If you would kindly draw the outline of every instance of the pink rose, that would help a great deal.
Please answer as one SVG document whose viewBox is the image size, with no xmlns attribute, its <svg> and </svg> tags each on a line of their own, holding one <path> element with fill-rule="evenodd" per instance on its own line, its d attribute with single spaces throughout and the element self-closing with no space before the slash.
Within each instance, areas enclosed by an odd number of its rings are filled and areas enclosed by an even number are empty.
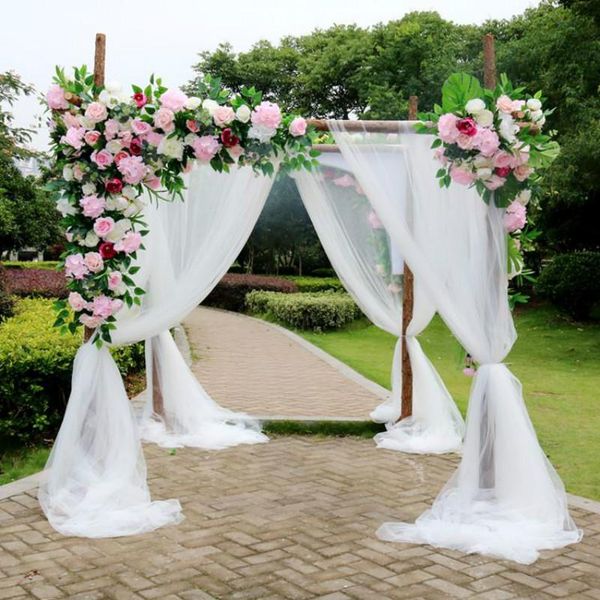
<svg viewBox="0 0 600 600">
<path fill-rule="evenodd" d="M 383 229 L 383 224 L 375 211 L 371 210 L 369 213 L 367 218 L 370 226 L 373 229 Z"/>
<path fill-rule="evenodd" d="M 186 120 L 186 126 L 189 131 L 193 133 L 197 133 L 199 130 L 198 122 L 192 119 L 188 119 L 190 120 Z"/>
<path fill-rule="evenodd" d="M 503 186 L 506 180 L 505 179 L 494 174 L 489 178 L 483 182 L 486 188 L 493 191 Z"/>
<path fill-rule="evenodd" d="M 443 166 L 447 165 L 449 161 L 445 154 L 445 148 L 441 147 L 438 147 L 434 152 L 434 158 L 440 162 Z"/>
<path fill-rule="evenodd" d="M 307 121 L 302 117 L 295 117 L 290 124 L 289 128 L 289 132 L 292 136 L 297 137 L 305 135 L 307 127 Z"/>
<path fill-rule="evenodd" d="M 475 179 L 475 174 L 468 170 L 453 165 L 450 169 L 450 175 L 453 181 L 463 185 L 468 185 L 472 184 Z"/>
<path fill-rule="evenodd" d="M 241 145 L 237 144 L 237 145 L 227 148 L 228 153 L 233 159 L 237 161 L 244 153 L 244 150 Z"/>
<path fill-rule="evenodd" d="M 104 129 L 104 135 L 106 140 L 110 140 L 114 138 L 117 134 L 120 128 L 119 122 L 114 119 L 110 119 L 105 122 Z"/>
<path fill-rule="evenodd" d="M 458 119 L 453 113 L 447 113 L 440 116 L 437 126 L 439 136 L 445 143 L 454 143 L 459 135 L 459 132 L 456 126 Z"/>
<path fill-rule="evenodd" d="M 65 98 L 64 90 L 57 84 L 52 84 L 48 90 L 46 97 L 48 105 L 52 110 L 62 110 L 67 109 L 69 105 Z"/>
<path fill-rule="evenodd" d="M 475 141 L 477 138 L 464 133 L 460 133 L 457 137 L 455 142 L 461 149 L 466 150 L 471 150 L 475 145 Z"/>
<path fill-rule="evenodd" d="M 456 127 L 460 133 L 471 137 L 476 135 L 478 130 L 475 122 L 470 116 L 465 118 L 459 119 L 456 123 Z"/>
<path fill-rule="evenodd" d="M 222 127 L 227 125 L 232 122 L 235 118 L 235 113 L 231 107 L 227 106 L 218 106 L 214 111 L 212 115 L 214 122 L 218 127 Z"/>
<path fill-rule="evenodd" d="M 91 102 L 88 106 L 85 112 L 85 117 L 89 120 L 96 123 L 102 121 L 106 119 L 108 115 L 107 110 L 105 105 L 99 102 Z"/>
<path fill-rule="evenodd" d="M 77 116 L 70 113 L 71 112 L 67 112 L 62 115 L 62 116 L 64 123 L 67 128 L 72 127 L 77 127 L 75 128 L 81 127 L 81 125 L 80 121 Z"/>
<path fill-rule="evenodd" d="M 106 204 L 105 199 L 94 195 L 90 196 L 87 196 L 81 199 L 79 203 L 83 209 L 84 216 L 95 219 L 99 217 L 104 211 Z"/>
<path fill-rule="evenodd" d="M 101 136 L 100 132 L 99 132 L 95 130 L 90 130 L 92 131 L 87 131 L 84 136 L 85 141 L 88 145 L 92 146 L 96 144 Z"/>
<path fill-rule="evenodd" d="M 184 108 L 188 98 L 182 91 L 176 88 L 171 88 L 161 95 L 159 101 L 160 99 L 161 106 L 173 112 L 177 112 Z"/>
<path fill-rule="evenodd" d="M 85 326 L 90 329 L 95 329 L 101 325 L 104 320 L 100 317 L 83 314 L 79 318 L 80 322 Z"/>
<path fill-rule="evenodd" d="M 513 101 L 506 95 L 501 95 L 496 102 L 496 106 L 499 111 L 509 114 L 513 112 Z"/>
<path fill-rule="evenodd" d="M 521 182 L 525 181 L 529 177 L 533 171 L 533 169 L 525 165 L 519 165 L 514 169 L 513 173 L 516 179 Z"/>
<path fill-rule="evenodd" d="M 174 113 L 171 109 L 167 108 L 161 108 L 155 113 L 154 118 L 154 123 L 156 127 L 161 129 L 167 133 L 173 130 L 174 126 L 173 122 L 174 118 Z"/>
<path fill-rule="evenodd" d="M 279 106 L 276 104 L 268 101 L 264 101 L 254 109 L 251 116 L 251 121 L 253 125 L 270 129 L 276 129 L 281 122 L 281 112 Z"/>
<path fill-rule="evenodd" d="M 68 299 L 68 303 L 73 311 L 78 312 L 85 308 L 86 303 L 82 296 L 77 292 L 70 292 Z"/>
<path fill-rule="evenodd" d="M 127 254 L 130 254 L 138 250 L 142 242 L 142 235 L 138 232 L 129 231 L 124 235 L 122 239 L 115 244 L 115 250 L 118 252 L 123 252 Z"/>
<path fill-rule="evenodd" d="M 111 271 L 108 276 L 108 286 L 111 291 L 117 291 L 120 287 L 122 283 L 122 273 L 118 271 Z"/>
<path fill-rule="evenodd" d="M 140 119 L 136 118 L 136 119 L 132 120 L 131 125 L 132 130 L 136 135 L 141 136 L 147 135 L 152 129 L 151 125 L 145 122 Z"/>
<path fill-rule="evenodd" d="M 133 138 L 132 132 L 128 131 L 123 131 L 119 133 L 119 137 L 122 143 L 122 147 L 128 148 L 130 145 Z"/>
<path fill-rule="evenodd" d="M 463 370 L 463 374 L 468 377 L 473 377 L 475 374 L 475 369 L 472 367 L 465 367 Z"/>
<path fill-rule="evenodd" d="M 67 130 L 66 135 L 60 140 L 76 149 L 80 149 L 83 145 L 83 138 L 86 130 L 82 127 L 69 127 Z"/>
<path fill-rule="evenodd" d="M 526 207 L 517 201 L 515 199 L 507 208 L 504 217 L 504 224 L 505 230 L 509 233 L 522 229 L 526 223 Z"/>
<path fill-rule="evenodd" d="M 144 180 L 145 185 L 149 187 L 151 189 L 156 190 L 160 188 L 161 187 L 161 183 L 160 178 L 155 175 L 150 175 L 152 176 L 147 176 Z"/>
<path fill-rule="evenodd" d="M 84 175 L 84 171 L 80 163 L 76 163 L 73 167 L 73 176 L 75 180 L 80 181 L 83 179 Z"/>
<path fill-rule="evenodd" d="M 91 308 L 94 316 L 102 319 L 106 319 L 116 312 L 121 309 L 123 304 L 121 300 L 114 300 L 104 295 L 100 295 L 93 299 Z"/>
<path fill-rule="evenodd" d="M 95 220 L 94 226 L 94 231 L 99 237 L 103 238 L 110 234 L 113 229 L 115 224 L 113 219 L 110 217 L 102 217 Z"/>
<path fill-rule="evenodd" d="M 204 135 L 206 136 L 196 137 L 192 144 L 192 145 L 197 159 L 203 161 L 210 161 L 217 153 L 219 151 L 220 145 L 215 136 Z"/>
<path fill-rule="evenodd" d="M 141 108 L 147 104 L 148 100 L 148 99 L 144 93 L 140 92 L 137 92 L 133 94 L 132 98 L 138 108 Z"/>
<path fill-rule="evenodd" d="M 146 141 L 151 145 L 157 147 L 159 146 L 164 136 L 164 135 L 158 133 L 154 131 L 150 131 L 146 136 Z"/>
<path fill-rule="evenodd" d="M 500 150 L 494 154 L 492 160 L 494 167 L 499 168 L 512 167 L 514 158 L 513 155 L 503 150 Z"/>
<path fill-rule="evenodd" d="M 90 157 L 91 161 L 95 163 L 100 170 L 105 170 L 113 161 L 113 157 L 111 153 L 105 149 L 101 149 L 103 150 L 93 152 Z"/>
<path fill-rule="evenodd" d="M 84 263 L 91 273 L 96 273 L 102 270 L 104 266 L 103 260 L 100 254 L 96 252 L 87 252 L 84 257 Z"/>
<path fill-rule="evenodd" d="M 89 272 L 87 267 L 84 262 L 82 254 L 78 253 L 67 256 L 65 263 L 65 268 L 66 276 L 69 277 L 80 280 L 84 278 Z"/>
<path fill-rule="evenodd" d="M 132 156 L 121 159 L 117 167 L 123 176 L 123 178 L 126 183 L 135 185 L 141 182 L 147 172 L 147 168 L 143 161 L 142 157 L 138 156 Z"/>
<path fill-rule="evenodd" d="M 473 138 L 475 146 L 478 148 L 483 156 L 488 157 L 493 156 L 499 148 L 500 142 L 499 138 L 496 132 L 486 128 L 483 128 L 478 131 L 477 135 Z"/>
<path fill-rule="evenodd" d="M 355 179 L 347 173 L 339 177 L 332 179 L 332 183 L 337 186 L 346 188 L 350 187 L 354 187 L 356 183 Z"/>
</svg>

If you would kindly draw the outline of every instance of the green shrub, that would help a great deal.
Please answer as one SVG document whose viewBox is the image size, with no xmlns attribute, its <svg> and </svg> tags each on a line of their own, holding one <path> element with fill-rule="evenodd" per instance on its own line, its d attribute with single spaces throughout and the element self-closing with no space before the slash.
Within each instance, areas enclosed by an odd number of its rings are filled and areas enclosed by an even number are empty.
<svg viewBox="0 0 600 600">
<path fill-rule="evenodd" d="M 311 275 L 315 277 L 337 277 L 337 275 L 334 269 L 326 267 L 321 267 L 323 268 L 317 268 L 311 271 Z"/>
<path fill-rule="evenodd" d="M 253 291 L 246 295 L 246 306 L 250 312 L 265 315 L 292 327 L 303 329 L 321 330 L 341 327 L 360 316 L 360 311 L 350 296 L 346 294 L 333 292 L 305 293 L 296 293 L 286 294 L 274 292 Z"/>
<path fill-rule="evenodd" d="M 339 279 L 335 277 L 319 277 L 289 276 L 285 278 L 295 283 L 299 292 L 311 293 L 325 291 L 345 291 L 345 288 Z"/>
<path fill-rule="evenodd" d="M 0 324 L 0 443 L 34 443 L 55 435 L 60 424 L 70 391 L 72 363 L 81 341 L 79 336 L 63 336 L 52 325 L 55 318 L 51 301 L 42 299 L 21 299 L 16 303 L 15 316 Z M 116 349 L 113 353 L 122 373 L 128 373 L 144 368 L 143 343 L 133 346 Z"/>
<path fill-rule="evenodd" d="M 0 322 L 9 317 L 13 315 L 14 309 L 14 302 L 8 292 L 6 288 L 7 287 L 6 276 L 4 269 L 0 265 Z"/>
<path fill-rule="evenodd" d="M 536 285 L 536 291 L 542 296 L 546 297 L 557 306 L 565 310 L 578 319 L 584 319 L 589 318 L 593 307 L 600 302 L 600 252 L 578 252 L 567 254 L 557 255 L 550 264 L 543 269 Z"/>
<path fill-rule="evenodd" d="M 5 261 L 1 264 L 5 267 L 9 269 L 28 269 L 51 270 L 58 270 L 59 261 Z"/>
</svg>

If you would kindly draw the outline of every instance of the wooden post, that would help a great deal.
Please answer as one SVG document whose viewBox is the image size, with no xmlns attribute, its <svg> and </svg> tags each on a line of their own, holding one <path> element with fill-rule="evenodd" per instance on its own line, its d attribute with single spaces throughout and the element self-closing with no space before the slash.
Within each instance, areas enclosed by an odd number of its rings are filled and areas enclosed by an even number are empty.
<svg viewBox="0 0 600 600">
<path fill-rule="evenodd" d="M 413 393 L 413 381 L 412 370 L 406 340 L 406 333 L 413 316 L 414 306 L 414 277 L 412 272 L 405 262 L 403 276 L 403 302 L 402 325 L 402 340 L 401 363 L 402 378 L 401 401 L 401 411 L 399 420 L 406 418 L 412 415 Z M 417 120 L 418 102 L 418 97 L 413 95 L 409 97 L 408 106 L 408 120 Z"/>
<path fill-rule="evenodd" d="M 160 381 L 158 365 L 156 357 L 156 349 L 154 345 L 153 338 L 149 342 L 145 342 L 151 344 L 152 360 L 152 397 L 153 413 L 163 418 L 164 418 L 164 401 L 160 385 Z"/>
<path fill-rule="evenodd" d="M 486 33 L 483 38 L 483 50 L 484 72 L 484 87 L 488 89 L 494 89 L 496 86 L 496 70 L 495 49 L 494 36 L 490 33 Z"/>
</svg>

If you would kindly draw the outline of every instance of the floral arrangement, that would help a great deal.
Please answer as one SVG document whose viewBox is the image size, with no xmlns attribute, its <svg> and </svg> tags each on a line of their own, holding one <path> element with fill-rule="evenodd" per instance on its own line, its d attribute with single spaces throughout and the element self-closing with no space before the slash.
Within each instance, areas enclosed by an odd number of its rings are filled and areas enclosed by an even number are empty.
<svg viewBox="0 0 600 600">
<path fill-rule="evenodd" d="M 531 242 L 533 236 L 524 230 L 528 221 L 527 207 L 531 200 L 535 200 L 542 171 L 552 163 L 560 151 L 558 143 L 553 140 L 554 132 L 543 133 L 546 118 L 553 110 L 544 110 L 541 91 L 529 97 L 523 88 L 514 88 L 504 73 L 494 90 L 484 90 L 477 79 L 464 73 L 458 73 L 449 77 L 442 87 L 442 106 L 436 105 L 433 113 L 419 115 L 422 122 L 416 125 L 416 131 L 436 135 L 432 146 L 435 150 L 435 158 L 442 164 L 437 173 L 441 187 L 450 186 L 452 182 L 474 187 L 486 203 L 493 201 L 497 206 L 505 208 L 504 225 L 509 237 L 509 271 L 513 276 L 523 269 L 521 246 Z"/>
<path fill-rule="evenodd" d="M 276 160 L 284 170 L 314 167 L 316 160 L 306 120 L 300 116 L 284 115 L 277 104 L 263 100 L 261 93 L 252 88 L 244 89 L 237 95 L 221 88 L 219 81 L 207 78 L 198 91 L 198 96 L 190 97 L 178 89 L 167 89 L 154 75 L 145 89 L 132 85 L 132 93 L 125 93 L 118 84 L 96 87 L 93 75 L 84 67 L 76 68 L 71 79 L 59 67 L 45 99 L 51 114 L 50 122 L 53 162 L 48 190 L 53 191 L 68 241 L 62 259 L 70 292 L 67 300 L 59 300 L 55 305 L 58 312 L 55 326 L 72 333 L 82 326 L 95 330 L 94 343 L 110 342 L 116 314 L 125 306 L 140 305 L 144 290 L 135 285 L 136 255 L 148 230 L 143 220 L 144 197 L 159 200 L 183 199 L 184 181 L 182 175 L 192 167 L 194 161 L 208 164 L 217 171 L 228 171 L 231 165 L 249 165 L 258 173 L 274 175 Z"/>
</svg>

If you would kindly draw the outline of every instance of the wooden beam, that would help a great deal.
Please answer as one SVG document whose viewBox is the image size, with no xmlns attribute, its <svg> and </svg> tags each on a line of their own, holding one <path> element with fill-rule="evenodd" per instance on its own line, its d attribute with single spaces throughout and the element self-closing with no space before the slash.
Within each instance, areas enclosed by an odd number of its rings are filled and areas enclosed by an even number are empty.
<svg viewBox="0 0 600 600">
<path fill-rule="evenodd" d="M 486 33 L 483 38 L 483 50 L 484 72 L 484 86 L 488 89 L 494 89 L 496 86 L 496 70 L 495 45 L 494 36 L 490 33 Z"/>
<path fill-rule="evenodd" d="M 152 340 L 151 339 L 152 349 L 152 397 L 153 413 L 163 418 L 164 418 L 164 400 L 160 385 L 160 379 L 157 359 L 156 356 L 156 349 Z"/>
<path fill-rule="evenodd" d="M 105 82 L 105 68 L 106 46 L 106 35 L 102 33 L 97 33 L 95 39 L 94 71 L 94 84 L 98 87 L 103 87 Z"/>
<path fill-rule="evenodd" d="M 388 121 L 350 120 L 339 121 L 344 124 L 344 129 L 349 132 L 387 133 L 398 133 L 400 125 L 404 121 Z M 309 119 L 307 123 L 319 131 L 328 131 L 330 130 L 328 121 L 319 119 Z"/>
</svg>

